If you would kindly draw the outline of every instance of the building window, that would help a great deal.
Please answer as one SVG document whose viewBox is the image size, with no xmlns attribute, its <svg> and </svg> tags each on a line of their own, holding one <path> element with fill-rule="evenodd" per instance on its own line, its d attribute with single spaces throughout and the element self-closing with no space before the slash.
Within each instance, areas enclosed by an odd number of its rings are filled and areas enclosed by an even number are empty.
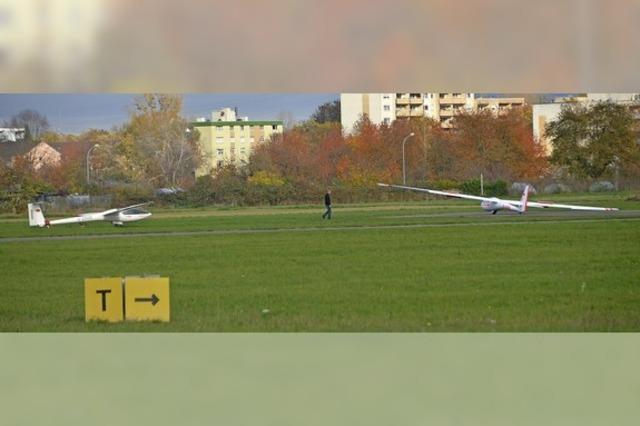
<svg viewBox="0 0 640 426">
<path fill-rule="evenodd" d="M 384 111 L 390 111 L 390 106 L 388 105 L 384 105 L 383 107 Z"/>
<path fill-rule="evenodd" d="M 218 143 L 222 143 L 224 142 L 224 138 L 222 136 L 218 136 L 216 139 L 216 140 Z"/>
<path fill-rule="evenodd" d="M 222 167 L 224 163 L 224 161 L 222 160 L 218 160 L 217 163 L 217 167 Z"/>
<path fill-rule="evenodd" d="M 224 149 L 217 149 L 217 155 L 220 156 L 224 155 Z"/>
<path fill-rule="evenodd" d="M 385 125 L 386 123 L 387 125 L 390 124 L 390 119 L 389 117 L 385 117 L 383 120 Z"/>
<path fill-rule="evenodd" d="M 277 125 L 272 125 L 272 130 L 277 130 Z"/>
<path fill-rule="evenodd" d="M 223 131 L 223 127 L 222 126 L 218 126 L 217 128 L 217 132 L 220 133 L 224 132 Z"/>
<path fill-rule="evenodd" d="M 387 94 L 385 95 L 383 95 L 383 99 L 388 99 L 391 97 Z"/>
</svg>

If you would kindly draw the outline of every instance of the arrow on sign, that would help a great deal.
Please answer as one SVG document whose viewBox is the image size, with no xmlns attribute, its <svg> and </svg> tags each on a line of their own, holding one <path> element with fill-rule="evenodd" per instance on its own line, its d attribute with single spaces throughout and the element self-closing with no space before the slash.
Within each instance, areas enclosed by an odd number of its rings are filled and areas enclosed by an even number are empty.
<svg viewBox="0 0 640 426">
<path fill-rule="evenodd" d="M 145 298 L 134 298 L 135 302 L 151 302 L 152 305 L 156 305 L 158 303 L 159 299 L 155 294 L 152 294 L 151 297 Z"/>
</svg>

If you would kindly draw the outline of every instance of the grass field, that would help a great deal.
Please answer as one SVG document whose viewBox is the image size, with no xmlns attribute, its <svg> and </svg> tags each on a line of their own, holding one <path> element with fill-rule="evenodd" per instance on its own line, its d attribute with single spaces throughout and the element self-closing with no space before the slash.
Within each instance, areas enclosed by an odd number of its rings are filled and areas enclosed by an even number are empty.
<svg viewBox="0 0 640 426">
<path fill-rule="evenodd" d="M 624 210 L 610 214 L 539 210 L 520 216 L 507 213 L 494 216 L 482 212 L 474 202 L 439 201 L 337 206 L 333 221 L 321 221 L 321 207 L 308 206 L 270 208 L 155 210 L 153 218 L 120 229 L 105 223 L 30 230 L 24 218 L 0 218 L 0 331 L 640 331 L 640 202 L 626 200 L 627 193 L 554 197 L 565 202 L 619 207 Z M 154 274 L 171 277 L 171 323 L 84 323 L 83 281 L 85 277 L 141 275 Z"/>
</svg>

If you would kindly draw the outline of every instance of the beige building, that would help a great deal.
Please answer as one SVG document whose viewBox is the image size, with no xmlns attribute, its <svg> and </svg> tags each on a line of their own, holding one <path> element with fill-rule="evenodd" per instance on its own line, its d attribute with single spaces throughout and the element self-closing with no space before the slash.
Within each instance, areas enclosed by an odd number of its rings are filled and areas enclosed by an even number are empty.
<svg viewBox="0 0 640 426">
<path fill-rule="evenodd" d="M 248 163 L 251 152 L 258 144 L 268 141 L 274 133 L 283 133 L 283 121 L 251 121 L 246 117 L 237 118 L 235 110 L 227 108 L 212 112 L 212 119 L 201 118 L 191 124 L 200 132 L 199 142 L 204 158 L 203 165 L 196 172 L 197 176 L 205 175 L 226 164 L 233 164 L 240 166 Z"/>
<path fill-rule="evenodd" d="M 575 104 L 588 105 L 594 103 L 604 101 L 612 101 L 619 104 L 627 105 L 640 113 L 640 93 L 618 93 L 614 94 L 606 93 L 589 93 L 572 96 L 557 97 L 550 103 L 538 104 L 534 104 L 532 108 L 533 134 L 534 138 L 543 145 L 547 154 L 551 154 L 552 148 L 551 141 L 545 134 L 545 128 L 547 124 L 554 121 L 558 118 L 563 107 L 568 107 Z"/>
<path fill-rule="evenodd" d="M 33 169 L 38 170 L 45 166 L 52 167 L 59 166 L 61 159 L 61 153 L 44 142 L 40 142 L 24 156 L 31 162 Z"/>
<path fill-rule="evenodd" d="M 397 119 L 409 119 L 415 117 L 428 117 L 440 122 L 443 128 L 451 128 L 453 119 L 456 114 L 467 111 L 475 111 L 487 109 L 497 113 L 516 107 L 525 106 L 525 98 L 511 98 L 489 97 L 481 98 L 472 93 L 342 93 L 341 98 L 341 123 L 347 133 L 352 133 L 354 125 L 363 115 L 367 115 L 374 124 L 390 123 Z"/>
</svg>

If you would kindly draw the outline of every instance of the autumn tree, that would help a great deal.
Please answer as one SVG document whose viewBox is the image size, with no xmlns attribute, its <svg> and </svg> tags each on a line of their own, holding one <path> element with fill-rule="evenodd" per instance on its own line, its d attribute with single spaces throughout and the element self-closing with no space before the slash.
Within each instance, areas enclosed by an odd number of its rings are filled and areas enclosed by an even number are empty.
<svg viewBox="0 0 640 426">
<path fill-rule="evenodd" d="M 156 185 L 178 186 L 191 178 L 200 161 L 200 156 L 197 141 L 197 133 L 188 128 L 188 122 L 181 116 L 182 102 L 181 96 L 161 94 L 146 94 L 136 98 L 131 113 L 131 117 L 124 133 L 124 138 L 122 150 L 130 152 L 138 165 L 142 165 L 147 181 Z"/>
<path fill-rule="evenodd" d="M 347 155 L 340 161 L 338 168 L 338 177 L 346 183 L 354 187 L 373 186 L 378 182 L 386 182 L 395 180 L 401 173 L 401 165 L 398 161 L 398 145 L 390 143 L 384 138 L 380 128 L 371 122 L 366 115 L 354 125 L 354 132 L 345 140 L 349 150 Z"/>
<path fill-rule="evenodd" d="M 32 162 L 24 156 L 16 156 L 9 166 L 0 160 L 0 188 L 7 192 L 1 197 L 0 208 L 4 210 L 9 210 L 15 213 L 24 211 L 28 202 L 31 202 L 34 197 L 44 192 L 49 192 L 54 189 L 33 167 Z"/>
<path fill-rule="evenodd" d="M 515 108 L 504 113 L 496 115 L 489 111 L 470 112 L 457 115 L 454 121 L 455 129 L 451 131 L 450 136 L 455 154 L 457 167 L 457 174 L 460 179 L 468 179 L 478 177 L 481 173 L 486 178 L 492 180 L 501 179 L 506 180 L 539 178 L 546 170 L 546 160 L 543 149 L 534 139 L 532 134 L 531 113 L 530 108 Z"/>
<path fill-rule="evenodd" d="M 638 145 L 638 132 L 634 118 L 628 107 L 608 101 L 589 106 L 575 105 L 563 108 L 557 120 L 548 124 L 544 133 L 550 138 L 553 148 L 551 159 L 552 163 L 566 168 L 569 173 L 576 177 L 587 177 L 595 179 L 607 174 L 611 174 L 617 167 L 632 168 L 640 162 L 640 149 Z"/>
</svg>

